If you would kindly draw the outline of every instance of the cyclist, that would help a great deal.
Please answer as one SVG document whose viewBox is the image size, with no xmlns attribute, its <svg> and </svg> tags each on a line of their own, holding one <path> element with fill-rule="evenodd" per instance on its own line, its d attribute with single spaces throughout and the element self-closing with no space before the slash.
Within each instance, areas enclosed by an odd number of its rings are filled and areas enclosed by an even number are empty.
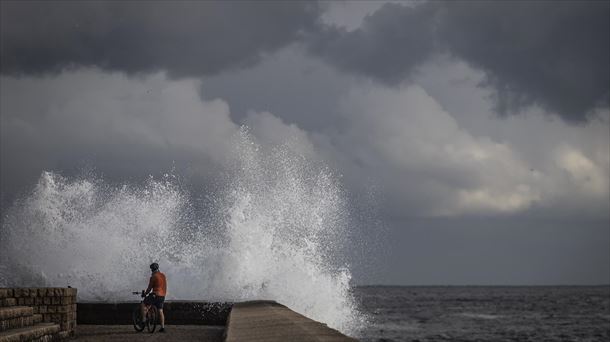
<svg viewBox="0 0 610 342">
<path fill-rule="evenodd" d="M 159 332 L 165 332 L 164 325 L 165 322 L 163 310 L 163 305 L 167 290 L 167 286 L 166 279 L 165 275 L 159 271 L 159 266 L 157 262 L 150 264 L 150 267 L 152 274 L 149 281 L 149 284 L 144 294 L 146 297 L 145 298 L 141 305 L 141 309 L 142 317 L 146 317 L 145 311 L 145 305 L 154 305 L 157 307 L 159 314 L 161 328 L 160 328 Z M 151 290 L 154 296 L 146 296 Z"/>
</svg>

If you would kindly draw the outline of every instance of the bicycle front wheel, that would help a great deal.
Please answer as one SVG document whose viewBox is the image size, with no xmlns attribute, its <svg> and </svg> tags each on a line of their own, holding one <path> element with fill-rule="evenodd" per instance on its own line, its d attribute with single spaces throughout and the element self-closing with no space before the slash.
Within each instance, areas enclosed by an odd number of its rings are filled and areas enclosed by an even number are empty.
<svg viewBox="0 0 610 342">
<path fill-rule="evenodd" d="M 152 333 L 154 332 L 156 328 L 158 315 L 158 310 L 153 304 L 149 309 L 147 313 L 147 323 L 146 325 L 148 332 Z"/>
<path fill-rule="evenodd" d="M 139 305 L 134 308 L 134 309 L 132 313 L 132 317 L 134 329 L 138 332 L 142 332 L 145 328 L 145 326 L 143 322 L 142 321 L 141 313 L 141 309 Z"/>
</svg>

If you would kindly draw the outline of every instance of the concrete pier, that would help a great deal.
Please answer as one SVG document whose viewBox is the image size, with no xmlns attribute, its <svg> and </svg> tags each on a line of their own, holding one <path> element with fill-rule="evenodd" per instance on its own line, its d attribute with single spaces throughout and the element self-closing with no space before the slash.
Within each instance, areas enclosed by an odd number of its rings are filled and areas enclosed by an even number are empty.
<svg viewBox="0 0 610 342">
<path fill-rule="evenodd" d="M 329 341 L 338 342 L 357 341 L 354 339 L 346 336 L 322 323 L 314 321 L 289 309 L 284 306 L 273 301 L 252 301 L 250 302 L 236 303 L 231 310 L 226 330 L 226 342 L 275 342 L 292 341 L 296 342 L 303 341 Z"/>
<path fill-rule="evenodd" d="M 357 341 L 327 326 L 295 312 L 285 306 L 273 301 L 253 301 L 237 303 L 190 301 L 169 301 L 164 304 L 164 312 L 168 326 L 167 333 L 136 333 L 132 325 L 132 312 L 140 302 L 107 303 L 93 302 L 75 303 L 77 290 L 72 288 L 0 288 L 0 342 L 51 340 L 62 340 L 72 336 L 81 341 L 191 341 L 229 342 L 340 341 Z"/>
<path fill-rule="evenodd" d="M 204 335 L 208 341 L 221 341 L 224 334 L 226 342 L 325 341 L 339 342 L 356 340 L 346 336 L 322 323 L 313 320 L 291 310 L 285 306 L 273 301 L 254 301 L 238 303 L 225 303 L 182 301 L 167 301 L 164 306 L 166 321 L 169 326 L 168 333 L 161 335 L 153 334 L 158 341 L 197 340 Z M 78 303 L 78 319 L 77 340 L 96 341 L 108 340 L 124 341 L 151 338 L 150 334 L 136 334 L 131 325 L 131 313 L 137 302 L 125 303 Z"/>
</svg>

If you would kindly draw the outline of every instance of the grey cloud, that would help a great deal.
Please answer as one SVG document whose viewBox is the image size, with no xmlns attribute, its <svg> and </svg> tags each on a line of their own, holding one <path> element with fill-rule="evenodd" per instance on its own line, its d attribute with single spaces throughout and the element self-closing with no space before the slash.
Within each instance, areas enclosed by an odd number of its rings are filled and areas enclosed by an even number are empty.
<svg viewBox="0 0 610 342">
<path fill-rule="evenodd" d="M 276 49 L 295 39 L 299 32 L 313 26 L 319 15 L 319 6 L 312 2 L 255 2 L 242 1 L 210 2 L 206 1 L 184 2 L 169 2 L 155 1 L 143 3 L 138 1 L 114 2 L 73 1 L 57 2 L 23 2 L 1 1 L 1 73 L 11 75 L 28 74 L 62 70 L 72 66 L 92 66 L 131 73 L 165 70 L 173 77 L 212 74 L 224 69 L 248 65 L 257 61 L 264 52 Z"/>
<path fill-rule="evenodd" d="M 24 2 L 2 1 L 0 67 L 4 75 L 40 74 L 77 66 L 92 66 L 134 74 L 166 70 L 170 77 L 212 75 L 224 70 L 248 66 L 260 60 L 262 55 L 294 42 L 305 42 L 311 51 L 339 69 L 368 77 L 389 85 L 398 85 L 413 79 L 418 67 L 440 53 L 452 55 L 485 72 L 485 84 L 495 90 L 496 109 L 502 114 L 515 113 L 530 105 L 538 105 L 570 122 L 583 122 L 597 107 L 607 108 L 610 97 L 610 45 L 609 3 L 600 1 L 548 2 L 434 1 L 417 5 L 389 3 L 364 18 L 362 26 L 354 30 L 324 24 L 323 12 L 325 4 L 311 1 L 293 2 L 245 2 L 237 1 L 215 2 L 83 2 Z"/>
<path fill-rule="evenodd" d="M 307 131 L 316 148 L 332 168 L 340 171 L 349 190 L 354 194 L 369 193 L 373 187 L 384 197 L 378 200 L 385 216 L 412 216 L 451 213 L 502 215 L 527 215 L 527 211 L 542 216 L 572 215 L 607 216 L 607 194 L 600 199 L 590 192 L 585 184 L 599 184 L 607 176 L 608 132 L 607 122 L 593 120 L 581 125 L 570 125 L 561 120 L 548 120 L 539 109 L 530 109 L 522 116 L 512 116 L 500 121 L 491 111 L 490 90 L 476 86 L 484 77 L 484 73 L 454 59 L 448 58 L 426 65 L 412 79 L 414 84 L 396 89 L 360 79 L 349 73 L 339 72 L 303 50 L 296 44 L 273 54 L 255 67 L 227 72 L 202 80 L 202 93 L 207 99 L 222 98 L 230 104 L 232 117 L 235 122 L 243 122 L 248 110 L 259 112 L 269 111 L 284 121 Z M 577 163 L 586 169 L 584 178 L 577 170 Z M 509 202 L 517 203 L 514 209 L 502 207 Z"/>
<path fill-rule="evenodd" d="M 236 123 L 245 120 L 249 111 L 270 112 L 288 122 L 293 123 L 308 131 L 323 131 L 346 125 L 344 119 L 336 114 L 336 103 L 348 90 L 354 79 L 352 75 L 339 72 L 335 68 L 308 54 L 299 46 L 293 44 L 268 56 L 260 63 L 253 67 L 206 77 L 202 80 L 202 96 L 207 99 L 222 98 L 230 104 L 232 117 Z"/>
<path fill-rule="evenodd" d="M 396 4 L 387 4 L 370 16 L 366 17 L 362 28 L 351 31 L 331 26 L 324 27 L 318 32 L 309 37 L 310 49 L 343 70 L 354 71 L 393 85 L 399 84 L 412 73 L 414 66 L 424 62 L 429 56 L 434 47 L 432 34 L 433 24 L 430 19 L 435 13 L 434 7 L 426 6 L 420 6 L 415 9 Z"/>
<path fill-rule="evenodd" d="M 44 170 L 54 170 L 70 176 L 79 173 L 81 167 L 91 166 L 112 181 L 136 180 L 168 171 L 174 167 L 184 175 L 194 171 L 193 180 L 203 179 L 216 172 L 228 150 L 229 139 L 237 132 L 238 126 L 231 121 L 227 104 L 221 100 L 201 101 L 198 92 L 199 83 L 192 80 L 168 80 L 164 74 L 156 74 L 143 78 L 128 78 L 118 73 L 105 73 L 96 69 L 87 69 L 46 78 L 22 77 L 1 77 L 2 89 L 0 93 L 0 152 L 2 160 L 0 167 L 0 183 L 3 205 L 8 205 L 16 195 L 30 187 Z"/>
<path fill-rule="evenodd" d="M 396 85 L 408 80 L 421 64 L 437 53 L 449 53 L 486 72 L 485 84 L 496 89 L 496 109 L 502 114 L 515 113 L 530 105 L 538 105 L 570 122 L 583 122 L 598 107 L 608 108 L 610 89 L 610 16 L 610 3 L 606 1 L 524 2 L 466 1 L 448 2 L 429 2 L 418 6 L 408 7 L 396 4 L 388 4 L 366 18 L 360 28 L 350 31 L 334 27 L 327 27 L 310 36 L 310 50 L 341 69 L 361 74 L 391 85 Z"/>
</svg>

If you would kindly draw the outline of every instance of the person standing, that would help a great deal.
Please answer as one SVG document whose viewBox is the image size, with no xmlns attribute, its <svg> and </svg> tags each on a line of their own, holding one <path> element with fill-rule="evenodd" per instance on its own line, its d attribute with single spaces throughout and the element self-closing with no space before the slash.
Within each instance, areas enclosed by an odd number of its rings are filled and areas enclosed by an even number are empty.
<svg viewBox="0 0 610 342">
<path fill-rule="evenodd" d="M 145 305 L 154 305 L 158 309 L 161 327 L 159 332 L 165 332 L 164 326 L 165 322 L 163 307 L 164 302 L 167 291 L 167 283 L 165 274 L 159 271 L 159 266 L 157 262 L 150 264 L 150 267 L 152 274 L 149 281 L 149 284 L 144 294 L 145 298 L 141 305 L 142 317 L 145 317 Z M 147 296 L 151 291 L 155 296 Z"/>
</svg>

